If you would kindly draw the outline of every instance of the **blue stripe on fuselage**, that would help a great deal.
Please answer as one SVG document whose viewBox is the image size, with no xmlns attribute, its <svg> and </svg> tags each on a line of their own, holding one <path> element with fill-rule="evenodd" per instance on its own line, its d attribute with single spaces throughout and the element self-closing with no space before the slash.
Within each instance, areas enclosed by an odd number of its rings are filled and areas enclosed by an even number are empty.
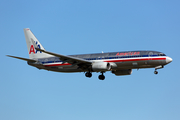
<svg viewBox="0 0 180 120">
<path fill-rule="evenodd" d="M 131 56 L 119 56 L 109 57 L 105 57 L 91 58 L 84 58 L 82 59 L 89 60 L 101 60 L 114 59 L 127 58 L 131 58 L 146 57 L 156 57 L 159 55 L 149 55 L 151 56 L 147 55 L 133 55 L 135 56 L 129 55 Z M 57 57 L 50 57 L 52 58 L 38 59 L 38 62 L 39 60 L 42 64 L 55 63 L 64 62 L 62 61 Z"/>
</svg>

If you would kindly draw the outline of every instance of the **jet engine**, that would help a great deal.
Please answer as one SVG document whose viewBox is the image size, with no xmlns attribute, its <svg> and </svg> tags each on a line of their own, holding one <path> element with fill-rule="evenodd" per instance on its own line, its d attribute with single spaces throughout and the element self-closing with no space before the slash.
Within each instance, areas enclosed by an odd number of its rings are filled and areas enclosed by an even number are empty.
<svg viewBox="0 0 180 120">
<path fill-rule="evenodd" d="M 110 63 L 106 62 L 96 62 L 92 64 L 92 70 L 96 72 L 104 71 L 108 71 L 111 70 L 111 66 Z"/>
<path fill-rule="evenodd" d="M 117 76 L 126 75 L 131 75 L 132 71 L 132 69 L 127 69 L 123 70 L 119 70 L 113 71 L 111 72 Z"/>
</svg>

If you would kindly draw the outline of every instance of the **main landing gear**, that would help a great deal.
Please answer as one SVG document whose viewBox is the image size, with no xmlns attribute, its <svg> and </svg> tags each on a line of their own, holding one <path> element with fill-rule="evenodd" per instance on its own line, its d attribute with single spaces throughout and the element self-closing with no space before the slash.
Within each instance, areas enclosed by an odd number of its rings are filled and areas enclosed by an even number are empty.
<svg viewBox="0 0 180 120">
<path fill-rule="evenodd" d="M 87 72 L 86 71 L 85 76 L 91 78 L 92 77 L 92 73 L 91 72 Z"/>
<path fill-rule="evenodd" d="M 98 78 L 101 80 L 104 80 L 105 78 L 106 77 L 102 74 L 105 72 L 101 72 L 101 76 L 100 74 Z M 86 71 L 85 76 L 91 78 L 92 77 L 92 73 L 91 72 L 87 72 Z"/>
<path fill-rule="evenodd" d="M 100 72 L 103 74 L 99 75 L 98 79 L 99 78 L 100 80 L 104 80 L 105 79 L 105 75 L 104 77 L 103 72 Z"/>
</svg>

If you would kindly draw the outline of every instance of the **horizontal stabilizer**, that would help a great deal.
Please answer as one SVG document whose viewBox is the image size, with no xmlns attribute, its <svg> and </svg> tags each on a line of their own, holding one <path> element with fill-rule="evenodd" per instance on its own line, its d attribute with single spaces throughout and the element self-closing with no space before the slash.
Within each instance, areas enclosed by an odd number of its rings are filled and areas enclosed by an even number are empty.
<svg viewBox="0 0 180 120">
<path fill-rule="evenodd" d="M 38 62 L 35 60 L 30 59 L 19 57 L 7 55 L 6 56 L 18 59 L 31 62 Z"/>
</svg>

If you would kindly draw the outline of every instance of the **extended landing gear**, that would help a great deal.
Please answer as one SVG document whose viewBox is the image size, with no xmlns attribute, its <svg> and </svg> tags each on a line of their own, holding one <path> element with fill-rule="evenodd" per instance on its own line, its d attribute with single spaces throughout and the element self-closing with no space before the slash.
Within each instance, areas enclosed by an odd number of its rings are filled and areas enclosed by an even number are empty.
<svg viewBox="0 0 180 120">
<path fill-rule="evenodd" d="M 104 77 L 103 72 L 100 72 L 103 74 L 99 75 L 98 79 L 99 78 L 100 80 L 104 80 L 105 79 L 105 75 Z"/>
<path fill-rule="evenodd" d="M 157 69 L 165 68 L 163 67 L 165 66 L 161 65 L 156 67 L 155 68 L 154 74 L 158 74 L 158 73 Z"/>
<path fill-rule="evenodd" d="M 100 74 L 98 78 L 101 80 L 104 80 L 105 78 L 106 77 L 102 74 L 105 72 L 101 72 L 101 76 Z M 86 71 L 85 76 L 91 78 L 92 77 L 92 73 L 91 72 L 87 72 Z"/>
<path fill-rule="evenodd" d="M 158 74 L 158 70 L 157 72 L 155 69 L 154 74 Z"/>
<path fill-rule="evenodd" d="M 91 78 L 92 77 L 92 73 L 91 72 L 87 72 L 86 71 L 85 76 Z"/>
</svg>

